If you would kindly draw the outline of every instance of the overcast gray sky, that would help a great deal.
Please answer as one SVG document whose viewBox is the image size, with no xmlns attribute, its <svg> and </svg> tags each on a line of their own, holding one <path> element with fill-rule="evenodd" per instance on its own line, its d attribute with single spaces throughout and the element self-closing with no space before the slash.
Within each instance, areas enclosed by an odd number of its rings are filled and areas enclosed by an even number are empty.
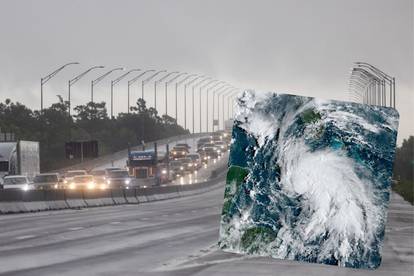
<svg viewBox="0 0 414 276">
<path fill-rule="evenodd" d="M 111 68 L 119 66 L 130 68 L 155 68 L 205 74 L 240 87 L 343 100 L 348 100 L 347 88 L 350 70 L 354 61 L 366 61 L 395 76 L 397 83 L 397 108 L 400 113 L 399 141 L 414 134 L 414 53 L 413 0 L 312 0 L 259 1 L 213 0 L 163 1 L 159 0 L 141 1 L 34 0 L 30 1 L 12 0 L 0 0 L 0 101 L 9 98 L 37 109 L 40 105 L 40 78 L 66 62 L 77 61 L 82 64 L 65 69 L 44 86 L 46 106 L 57 101 L 57 93 L 67 98 L 67 80 L 86 69 L 91 65 L 105 65 L 106 69 L 96 70 L 72 87 L 73 105 L 83 104 L 90 99 L 90 81 Z M 126 86 L 123 81 L 115 90 L 115 112 L 126 112 Z M 109 78 L 95 88 L 95 100 L 110 102 Z M 132 92 L 135 101 L 140 91 L 137 83 Z M 153 96 L 152 84 L 146 88 L 146 95 Z M 169 101 L 173 100 L 172 86 Z M 148 102 L 152 106 L 152 96 Z M 160 108 L 164 101 L 160 98 Z M 182 124 L 182 112 L 179 119 Z"/>
</svg>

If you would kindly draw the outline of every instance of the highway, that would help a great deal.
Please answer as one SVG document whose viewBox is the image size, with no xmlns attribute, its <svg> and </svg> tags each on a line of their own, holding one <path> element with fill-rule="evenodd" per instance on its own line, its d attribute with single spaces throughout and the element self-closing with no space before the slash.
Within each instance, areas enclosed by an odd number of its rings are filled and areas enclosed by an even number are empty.
<svg viewBox="0 0 414 276">
<path fill-rule="evenodd" d="M 378 275 L 413 275 L 414 268 L 413 207 L 394 194 L 390 208 L 382 266 L 377 270 L 360 270 L 340 268 L 324 265 L 302 263 L 266 258 L 248 257 L 222 252 L 217 249 L 218 229 L 223 196 L 224 179 L 222 178 L 212 191 L 202 194 L 181 198 L 134 205 L 126 205 L 75 210 L 68 210 L 0 216 L 0 275 L 175 275 L 302 275 Z"/>
</svg>

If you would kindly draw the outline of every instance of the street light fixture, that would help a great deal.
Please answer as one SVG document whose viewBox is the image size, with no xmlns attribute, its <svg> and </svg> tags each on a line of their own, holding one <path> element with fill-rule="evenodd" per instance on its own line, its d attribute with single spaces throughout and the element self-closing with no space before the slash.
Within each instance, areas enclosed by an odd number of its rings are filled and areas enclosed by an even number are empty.
<svg viewBox="0 0 414 276">
<path fill-rule="evenodd" d="M 170 76 L 174 74 L 178 74 L 180 72 L 176 71 L 175 72 L 171 72 L 162 77 L 161 79 L 154 81 L 154 106 L 156 110 L 157 108 L 157 102 L 156 98 L 157 94 L 157 84 L 160 83 L 166 79 Z M 167 93 L 165 90 L 165 96 L 166 106 L 167 104 Z"/>
<path fill-rule="evenodd" d="M 47 82 L 59 72 L 65 68 L 66 67 L 70 65 L 80 64 L 78 63 L 80 62 L 70 62 L 60 67 L 51 73 L 46 76 L 42 78 L 41 79 L 40 89 L 41 91 L 41 105 L 40 110 L 43 111 L 43 85 Z"/>
<path fill-rule="evenodd" d="M 125 73 L 120 76 L 114 80 L 111 81 L 111 118 L 113 118 L 113 87 L 123 79 L 129 74 L 133 72 L 140 71 L 142 70 L 140 69 L 132 69 Z"/>
<path fill-rule="evenodd" d="M 195 131 L 194 129 L 195 125 L 195 121 L 194 104 L 195 106 L 194 97 L 194 91 L 195 87 L 196 87 L 203 84 L 206 81 L 211 80 L 211 77 L 206 77 L 197 83 L 192 86 L 192 132 L 194 135 Z M 199 95 L 200 99 L 200 104 L 199 108 L 201 112 L 201 94 Z M 201 113 L 200 111 L 200 115 L 201 117 Z M 201 122 L 201 119 L 200 120 Z"/>
<path fill-rule="evenodd" d="M 173 78 L 166 82 L 165 83 L 165 100 L 166 98 L 165 107 L 165 114 L 168 115 L 167 95 L 168 85 L 177 79 L 182 76 L 187 75 L 186 71 L 177 75 Z M 176 84 L 175 96 L 176 104 L 176 117 L 177 115 L 177 82 Z M 176 119 L 177 121 L 177 118 Z"/>
<path fill-rule="evenodd" d="M 117 67 L 119 68 L 115 68 L 107 72 L 96 79 L 91 81 L 91 102 L 95 101 L 94 100 L 94 85 L 98 84 L 101 81 L 107 76 L 113 72 L 119 70 L 124 70 L 124 68 L 122 67 Z"/>
<path fill-rule="evenodd" d="M 168 72 L 165 70 L 161 70 L 157 72 L 146 79 L 142 81 L 142 99 L 145 100 L 144 97 L 144 85 L 150 81 L 158 75 L 162 73 Z"/>
<path fill-rule="evenodd" d="M 128 92 L 128 114 L 130 111 L 130 86 L 134 83 L 141 77 L 147 73 L 150 72 L 155 72 L 155 70 L 147 70 L 143 72 L 137 76 L 132 79 L 128 81 L 128 88 L 127 86 Z"/>
<path fill-rule="evenodd" d="M 104 68 L 104 66 L 94 66 L 92 67 L 68 81 L 68 100 L 69 104 L 68 111 L 70 116 L 71 106 L 71 86 L 81 79 L 83 77 L 88 73 L 93 70 L 96 69 Z"/>
</svg>

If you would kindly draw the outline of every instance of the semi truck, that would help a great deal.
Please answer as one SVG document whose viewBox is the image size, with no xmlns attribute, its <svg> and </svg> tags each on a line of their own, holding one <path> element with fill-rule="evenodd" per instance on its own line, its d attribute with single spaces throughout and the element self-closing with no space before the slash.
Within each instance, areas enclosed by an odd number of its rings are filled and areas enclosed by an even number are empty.
<svg viewBox="0 0 414 276">
<path fill-rule="evenodd" d="M 0 142 L 0 182 L 2 182 L 4 176 L 11 175 L 23 175 L 32 178 L 36 175 L 40 173 L 40 165 L 39 146 L 39 142 L 33 141 L 26 141 L 20 140 L 13 142 Z"/>
</svg>

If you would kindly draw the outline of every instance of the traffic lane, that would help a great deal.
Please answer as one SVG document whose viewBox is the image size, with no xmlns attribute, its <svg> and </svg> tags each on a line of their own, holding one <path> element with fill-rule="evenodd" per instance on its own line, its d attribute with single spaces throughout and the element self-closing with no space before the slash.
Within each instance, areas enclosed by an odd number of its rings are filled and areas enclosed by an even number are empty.
<svg viewBox="0 0 414 276">
<path fill-rule="evenodd" d="M 398 194 L 392 193 L 391 200 L 389 208 L 384 245 L 382 252 L 383 257 L 381 266 L 375 270 L 341 268 L 333 266 L 284 260 L 273 259 L 266 257 L 250 257 L 237 254 L 223 252 L 215 246 L 211 249 L 204 249 L 193 255 L 203 255 L 195 259 L 190 257 L 173 260 L 171 260 L 171 264 L 158 269 L 158 271 L 169 272 L 169 275 L 196 275 L 200 276 L 209 275 L 291 275 L 295 276 L 312 275 L 348 275 L 352 276 L 367 275 L 397 275 L 406 276 L 414 274 L 414 207 L 402 199 Z"/>
<path fill-rule="evenodd" d="M 77 274 L 94 274 L 99 272 L 88 266 L 94 263 L 99 267 L 108 265 L 117 271 L 122 270 L 125 265 L 134 274 L 137 270 L 137 254 L 146 257 L 148 248 L 158 248 L 146 262 L 139 262 L 139 266 L 148 270 L 157 264 L 175 256 L 176 248 L 160 250 L 164 245 L 172 242 L 188 240 L 182 245 L 184 252 L 189 247 L 205 246 L 204 240 L 210 242 L 213 235 L 217 241 L 218 233 L 219 209 L 217 205 L 223 199 L 223 185 L 215 190 L 213 198 L 200 195 L 174 200 L 169 200 L 139 205 L 131 205 L 121 210 L 120 206 L 89 209 L 89 212 L 55 212 L 50 216 L 38 216 L 31 221 L 26 219 L 26 225 L 18 226 L 25 228 L 27 232 L 21 233 L 15 233 L 14 229 L 9 229 L 9 235 L 0 237 L 0 272 L 11 272 L 24 275 L 53 275 L 58 271 L 66 271 L 68 275 Z M 74 214 L 78 217 L 77 226 L 65 223 L 66 218 L 72 219 Z M 29 230 L 35 220 L 39 221 L 39 228 Z M 19 220 L 19 215 L 8 219 L 8 224 Z M 36 232 L 36 237 L 18 240 L 18 237 L 29 236 Z M 12 244 L 10 241 L 11 235 L 15 235 Z"/>
<path fill-rule="evenodd" d="M 113 167 L 125 168 L 126 166 L 127 156 L 124 157 L 124 158 L 112 160 L 112 161 L 107 163 L 96 167 L 93 169 L 97 169 L 101 170 L 106 168 Z M 203 137 L 200 137 L 196 138 L 192 138 L 184 139 L 172 142 L 169 143 L 169 145 L 170 151 L 176 144 L 181 143 L 188 143 L 190 147 L 190 151 L 194 152 L 197 148 L 197 141 Z M 166 143 L 162 143 L 157 145 L 159 151 L 166 151 Z M 149 143 L 146 148 L 147 149 L 153 149 L 153 144 Z"/>
<path fill-rule="evenodd" d="M 183 185 L 197 183 L 206 181 L 210 178 L 213 171 L 227 165 L 228 161 L 228 152 L 225 152 L 222 157 L 216 160 L 209 160 L 209 162 L 201 167 L 199 170 L 192 173 L 190 173 L 178 178 L 171 182 L 172 185 Z"/>
</svg>

